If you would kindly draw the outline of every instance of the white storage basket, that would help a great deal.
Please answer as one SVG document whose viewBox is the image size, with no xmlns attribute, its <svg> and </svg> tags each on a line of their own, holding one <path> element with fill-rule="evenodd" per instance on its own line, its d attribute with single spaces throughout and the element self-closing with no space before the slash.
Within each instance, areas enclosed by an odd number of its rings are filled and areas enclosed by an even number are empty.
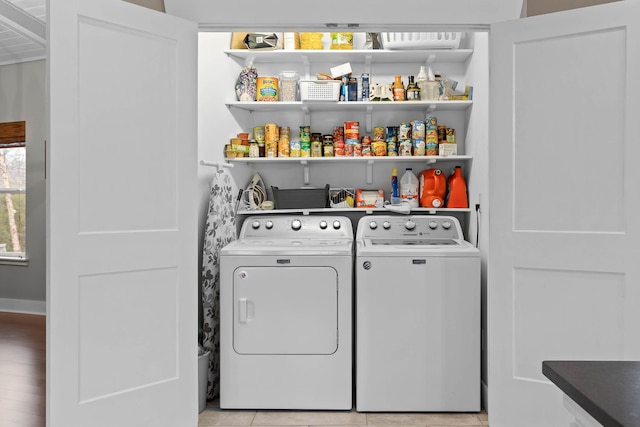
<svg viewBox="0 0 640 427">
<path fill-rule="evenodd" d="M 339 101 L 341 81 L 337 80 L 300 80 L 300 95 L 302 101 Z"/>
<path fill-rule="evenodd" d="M 381 37 L 383 48 L 393 50 L 430 49 L 456 49 L 459 47 L 463 33 L 459 32 L 428 32 L 424 33 L 420 32 L 396 32 L 394 33 L 381 33 Z"/>
</svg>

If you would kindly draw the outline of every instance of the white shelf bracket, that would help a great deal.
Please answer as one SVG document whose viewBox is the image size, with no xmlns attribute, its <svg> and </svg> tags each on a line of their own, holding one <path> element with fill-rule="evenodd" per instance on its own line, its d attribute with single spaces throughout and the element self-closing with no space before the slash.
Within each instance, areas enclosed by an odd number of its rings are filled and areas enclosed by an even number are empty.
<svg viewBox="0 0 640 427">
<path fill-rule="evenodd" d="M 427 107 L 427 114 L 431 113 L 435 111 L 437 107 L 436 104 L 429 104 Z"/>
<path fill-rule="evenodd" d="M 310 63 L 309 56 L 307 55 L 303 55 L 301 59 L 302 59 L 304 70 L 305 76 L 305 80 L 309 80 L 311 79 L 310 72 Z"/>
<path fill-rule="evenodd" d="M 428 165 L 432 165 L 436 163 L 436 159 L 432 158 L 428 158 L 430 159 L 426 159 L 426 162 Z"/>
<path fill-rule="evenodd" d="M 436 55 L 434 54 L 429 54 L 429 55 L 426 62 L 427 62 L 427 66 L 428 66 L 434 63 L 436 58 Z"/>
<path fill-rule="evenodd" d="M 367 160 L 366 171 L 366 183 L 369 185 L 373 184 L 373 167 L 374 161 L 373 159 L 369 159 Z"/>
<path fill-rule="evenodd" d="M 306 160 L 301 160 L 300 162 L 303 167 L 303 179 L 304 185 L 309 185 L 310 181 L 310 173 L 309 168 L 310 170 L 309 162 Z"/>
<path fill-rule="evenodd" d="M 366 106 L 365 115 L 365 130 L 368 134 L 372 132 L 372 115 L 373 107 L 372 105 L 368 105 Z"/>
</svg>

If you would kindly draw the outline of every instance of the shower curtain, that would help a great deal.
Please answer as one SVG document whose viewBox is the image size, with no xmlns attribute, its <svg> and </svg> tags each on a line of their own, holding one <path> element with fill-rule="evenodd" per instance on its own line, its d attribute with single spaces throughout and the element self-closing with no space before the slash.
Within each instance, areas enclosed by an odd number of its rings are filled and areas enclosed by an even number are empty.
<svg viewBox="0 0 640 427">
<path fill-rule="evenodd" d="M 203 310 L 202 343 L 205 350 L 209 350 L 209 356 L 207 378 L 207 399 L 209 400 L 219 396 L 220 352 L 219 343 L 219 326 L 220 252 L 221 248 L 236 238 L 235 202 L 231 177 L 225 168 L 219 168 L 215 174 L 211 182 L 209 205 L 205 228 L 203 251 L 202 280 L 202 298 Z"/>
</svg>

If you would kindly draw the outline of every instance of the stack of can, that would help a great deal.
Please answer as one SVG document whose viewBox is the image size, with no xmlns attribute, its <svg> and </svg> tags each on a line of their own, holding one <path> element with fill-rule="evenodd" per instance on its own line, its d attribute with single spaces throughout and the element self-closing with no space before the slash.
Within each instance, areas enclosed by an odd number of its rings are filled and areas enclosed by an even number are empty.
<svg viewBox="0 0 640 427">
<path fill-rule="evenodd" d="M 304 125 L 300 127 L 299 141 L 300 147 L 300 157 L 310 157 L 310 125 Z"/>
<path fill-rule="evenodd" d="M 388 156 L 398 156 L 398 132 L 399 128 L 395 126 L 387 126 L 386 131 L 387 153 Z"/>
<path fill-rule="evenodd" d="M 438 155 L 438 133 L 437 118 L 433 116 L 427 116 L 425 119 L 425 124 L 426 134 L 425 138 L 426 146 L 426 155 L 430 156 L 434 156 Z"/>
<path fill-rule="evenodd" d="M 279 127 L 278 153 L 278 157 L 290 157 L 290 127 Z"/>
<path fill-rule="evenodd" d="M 345 156 L 345 151 L 344 130 L 344 126 L 336 126 L 333 131 L 334 157 L 341 157 Z"/>
<path fill-rule="evenodd" d="M 412 140 L 413 156 L 423 156 L 426 154 L 425 135 L 425 121 L 419 120 L 415 120 L 411 122 L 412 128 Z"/>
<path fill-rule="evenodd" d="M 360 139 L 359 122 L 344 122 L 344 131 L 345 153 L 346 156 L 362 156 L 362 147 Z"/>
<path fill-rule="evenodd" d="M 397 136 L 398 144 L 398 156 L 412 156 L 412 126 L 410 122 L 405 122 L 401 123 L 398 129 L 398 138 Z"/>
<path fill-rule="evenodd" d="M 372 152 L 374 156 L 387 156 L 387 143 L 385 139 L 385 127 L 374 127 L 373 131 Z"/>
<path fill-rule="evenodd" d="M 265 123 L 265 157 L 270 158 L 274 158 L 278 156 L 278 148 L 279 132 L 279 128 L 277 124 L 273 123 Z"/>
</svg>

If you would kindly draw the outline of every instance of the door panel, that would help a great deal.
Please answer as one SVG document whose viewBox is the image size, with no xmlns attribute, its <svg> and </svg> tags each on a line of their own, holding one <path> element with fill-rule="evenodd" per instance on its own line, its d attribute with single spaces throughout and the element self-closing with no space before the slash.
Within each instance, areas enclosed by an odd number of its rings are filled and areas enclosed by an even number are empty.
<svg viewBox="0 0 640 427">
<path fill-rule="evenodd" d="M 640 195 L 632 190 L 640 178 L 636 163 L 640 154 L 634 122 L 640 111 L 636 74 L 640 71 L 640 3 L 619 2 L 492 25 L 490 36 L 491 98 L 490 123 L 490 229 L 488 271 L 488 352 L 489 422 L 493 427 L 520 426 L 567 426 L 572 418 L 562 405 L 562 393 L 541 374 L 541 361 L 559 359 L 623 360 L 640 358 L 640 317 L 636 308 L 640 303 L 640 268 L 633 256 L 640 232 L 634 213 L 640 208 Z"/>
<path fill-rule="evenodd" d="M 52 0 L 48 9 L 48 74 L 50 125 L 48 164 L 48 252 L 47 314 L 48 328 L 47 375 L 48 398 L 47 417 L 50 427 L 156 425 L 160 426 L 197 425 L 197 213 L 194 209 L 196 185 L 196 24 L 124 2 L 89 0 L 70 4 Z"/>
<path fill-rule="evenodd" d="M 338 349 L 338 278 L 337 271 L 331 267 L 239 267 L 234 275 L 234 350 L 240 354 L 332 354 Z"/>
</svg>

